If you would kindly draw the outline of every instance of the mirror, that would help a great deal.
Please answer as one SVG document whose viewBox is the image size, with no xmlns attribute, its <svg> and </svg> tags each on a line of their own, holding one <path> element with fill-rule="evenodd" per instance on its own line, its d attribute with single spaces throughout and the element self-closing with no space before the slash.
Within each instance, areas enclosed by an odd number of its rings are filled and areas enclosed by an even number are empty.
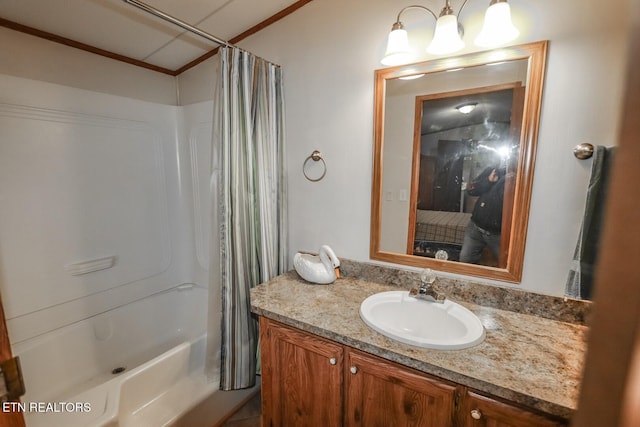
<svg viewBox="0 0 640 427">
<path fill-rule="evenodd" d="M 375 71 L 374 127 L 374 161 L 370 253 L 371 259 L 517 283 L 521 281 L 547 45 L 547 41 L 378 70 Z"/>
</svg>

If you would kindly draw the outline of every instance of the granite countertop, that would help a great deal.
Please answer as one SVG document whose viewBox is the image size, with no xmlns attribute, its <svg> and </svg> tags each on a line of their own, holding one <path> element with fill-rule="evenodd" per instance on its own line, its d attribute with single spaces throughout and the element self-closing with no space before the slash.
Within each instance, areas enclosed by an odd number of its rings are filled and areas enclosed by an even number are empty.
<svg viewBox="0 0 640 427">
<path fill-rule="evenodd" d="M 472 311 L 479 317 L 486 331 L 484 342 L 472 348 L 460 350 L 431 350 L 403 344 L 388 338 L 368 327 L 359 317 L 359 306 L 364 299 L 375 293 L 398 289 L 398 287 L 345 276 L 330 285 L 313 285 L 305 282 L 293 271 L 277 277 L 251 290 L 251 306 L 254 313 L 444 379 L 554 415 L 569 419 L 576 409 L 586 341 L 586 326 L 479 305 L 451 298 Z"/>
</svg>

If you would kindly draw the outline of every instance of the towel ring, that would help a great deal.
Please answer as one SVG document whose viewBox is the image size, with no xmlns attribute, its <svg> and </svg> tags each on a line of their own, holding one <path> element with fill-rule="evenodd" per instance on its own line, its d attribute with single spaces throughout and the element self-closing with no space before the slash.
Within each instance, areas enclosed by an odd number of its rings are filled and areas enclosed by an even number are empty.
<svg viewBox="0 0 640 427">
<path fill-rule="evenodd" d="M 579 159 L 581 160 L 588 159 L 592 157 L 594 152 L 594 147 L 592 144 L 588 143 L 583 143 L 576 145 L 573 150 L 574 156 Z"/>
<path fill-rule="evenodd" d="M 306 179 L 312 182 L 316 182 L 322 180 L 326 174 L 327 168 L 326 163 L 321 154 L 319 150 L 314 150 L 305 160 L 302 167 L 303 173 Z M 322 161 L 323 170 L 322 174 L 317 178 L 312 178 L 307 174 L 306 169 L 307 164 L 309 160 L 313 160 L 315 162 Z"/>
</svg>

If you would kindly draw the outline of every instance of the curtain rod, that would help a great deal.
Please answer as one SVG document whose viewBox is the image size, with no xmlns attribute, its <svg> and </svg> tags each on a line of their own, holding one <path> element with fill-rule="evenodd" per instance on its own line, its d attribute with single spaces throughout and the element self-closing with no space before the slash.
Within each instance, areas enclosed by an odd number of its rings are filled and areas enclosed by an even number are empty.
<svg viewBox="0 0 640 427">
<path fill-rule="evenodd" d="M 237 47 L 227 41 L 226 41 L 201 30 L 159 10 L 147 4 L 137 0 L 123 0 L 123 1 L 140 9 L 176 25 L 186 30 L 215 43 L 229 47 Z"/>
</svg>

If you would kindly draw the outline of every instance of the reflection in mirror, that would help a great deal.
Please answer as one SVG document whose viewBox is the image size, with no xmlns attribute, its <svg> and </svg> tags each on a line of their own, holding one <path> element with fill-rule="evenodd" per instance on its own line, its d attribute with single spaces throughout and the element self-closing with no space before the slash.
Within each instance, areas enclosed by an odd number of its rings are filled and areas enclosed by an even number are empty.
<svg viewBox="0 0 640 427">
<path fill-rule="evenodd" d="M 546 47 L 546 41 L 527 45 L 376 71 L 374 178 L 372 199 L 371 258 L 380 260 L 516 282 L 520 282 L 530 196 Z"/>
<path fill-rule="evenodd" d="M 522 69 L 521 78 L 513 83 L 468 90 L 416 97 L 416 125 L 413 157 L 419 166 L 414 170 L 409 209 L 409 227 L 407 253 L 455 261 L 505 267 L 508 250 L 508 231 L 513 200 L 513 181 L 517 173 L 517 156 L 519 148 L 520 122 L 517 117 L 512 121 L 512 110 L 522 111 L 524 88 L 526 77 L 526 61 L 522 60 L 495 66 L 502 67 L 517 65 Z"/>
</svg>

